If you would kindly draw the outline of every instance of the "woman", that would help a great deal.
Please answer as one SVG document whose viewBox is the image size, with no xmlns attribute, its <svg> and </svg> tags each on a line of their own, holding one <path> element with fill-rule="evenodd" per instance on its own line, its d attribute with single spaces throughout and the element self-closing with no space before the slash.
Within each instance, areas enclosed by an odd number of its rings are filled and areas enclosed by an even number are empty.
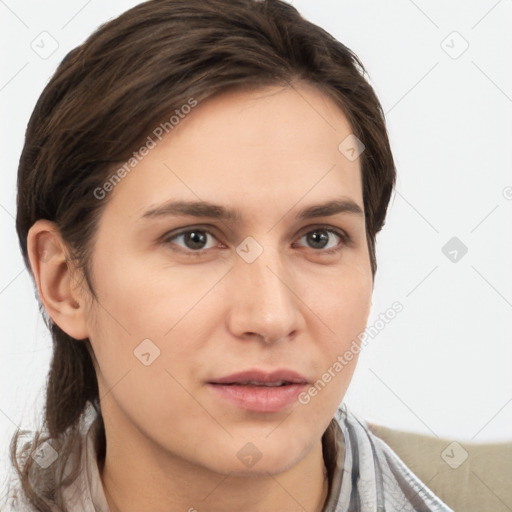
<svg viewBox="0 0 512 512">
<path fill-rule="evenodd" d="M 14 438 L 11 452 L 19 474 L 18 510 L 65 511 L 290 511 L 449 510 L 363 422 L 352 415 L 342 402 L 357 363 L 358 345 L 369 315 L 376 266 L 375 237 L 382 227 L 396 175 L 381 106 L 364 76 L 364 68 L 352 52 L 284 2 L 247 0 L 174 1 L 152 0 L 138 6 L 100 28 L 85 43 L 68 54 L 42 94 L 29 123 L 19 169 L 17 229 L 25 261 L 32 274 L 54 344 L 46 401 L 44 432 L 19 450 Z"/>
</svg>

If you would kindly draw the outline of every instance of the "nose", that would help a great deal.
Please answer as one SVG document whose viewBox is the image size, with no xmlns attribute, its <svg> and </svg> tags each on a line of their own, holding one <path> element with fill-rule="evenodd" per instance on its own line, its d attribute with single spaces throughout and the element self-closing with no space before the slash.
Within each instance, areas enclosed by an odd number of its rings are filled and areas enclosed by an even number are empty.
<svg viewBox="0 0 512 512">
<path fill-rule="evenodd" d="M 250 263 L 238 256 L 230 276 L 230 308 L 228 314 L 228 328 L 232 334 L 238 338 L 247 340 L 257 338 L 267 343 L 271 343 L 292 338 L 301 329 L 303 319 L 300 309 L 301 302 L 294 290 L 295 284 L 292 278 L 292 273 L 278 250 L 265 247 L 262 253 Z"/>
</svg>

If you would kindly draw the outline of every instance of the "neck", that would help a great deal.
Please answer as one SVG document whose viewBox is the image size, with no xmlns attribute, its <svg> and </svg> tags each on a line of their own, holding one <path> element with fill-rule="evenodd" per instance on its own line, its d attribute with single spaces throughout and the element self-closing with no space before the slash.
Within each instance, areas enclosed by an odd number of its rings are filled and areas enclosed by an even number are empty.
<svg viewBox="0 0 512 512">
<path fill-rule="evenodd" d="M 134 512 L 142 510 L 151 510 L 155 512 L 168 512 L 172 510 L 194 512 L 233 512 L 243 510 L 249 512 L 261 512 L 270 510 L 305 511 L 321 512 L 328 493 L 327 472 L 323 461 L 321 441 L 297 464 L 286 472 L 274 475 L 240 476 L 219 474 L 167 454 L 163 455 L 161 448 L 151 447 L 147 440 L 119 439 L 118 431 L 114 443 L 109 443 L 108 428 L 106 424 L 107 448 L 101 478 L 110 512 Z"/>
</svg>

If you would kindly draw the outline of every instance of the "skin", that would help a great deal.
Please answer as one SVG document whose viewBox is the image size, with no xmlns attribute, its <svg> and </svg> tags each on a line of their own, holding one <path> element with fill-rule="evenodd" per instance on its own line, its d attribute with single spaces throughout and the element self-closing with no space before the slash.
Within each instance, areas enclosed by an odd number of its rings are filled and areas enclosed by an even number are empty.
<svg viewBox="0 0 512 512">
<path fill-rule="evenodd" d="M 222 399 L 206 385 L 206 381 L 248 369 L 293 369 L 314 384 L 365 328 L 370 310 L 373 283 L 365 232 L 360 160 L 349 161 L 337 147 L 352 131 L 346 117 L 329 97 L 303 82 L 294 89 L 280 86 L 224 92 L 197 105 L 113 190 L 100 219 L 91 262 L 92 281 L 99 301 L 93 300 L 78 271 L 66 262 L 66 247 L 53 223 L 41 219 L 31 228 L 28 240 L 31 264 L 42 302 L 56 324 L 76 339 L 89 338 L 93 347 L 107 441 L 106 463 L 101 477 L 111 511 L 216 511 L 321 510 L 327 493 L 321 438 L 345 394 L 357 363 L 357 355 L 306 406 L 296 401 L 279 412 L 260 413 L 243 410 Z M 143 214 L 169 200 L 209 201 L 240 210 L 242 221 L 164 215 L 142 218 Z M 343 213 L 300 221 L 294 215 L 308 206 L 341 198 L 355 202 L 363 213 Z M 201 256 L 185 236 L 174 236 L 180 228 L 200 228 L 209 232 Z M 133 354 L 143 339 L 149 339 L 160 349 L 160 355 L 147 367 Z M 247 236 L 253 237 L 264 251 L 249 264 L 235 250 Z M 236 454 L 250 441 L 263 456 L 253 467 L 245 467 Z M 305 234 L 318 232 L 326 234 L 325 249 Z M 325 231 L 325 226 L 348 233 L 351 243 Z"/>
</svg>

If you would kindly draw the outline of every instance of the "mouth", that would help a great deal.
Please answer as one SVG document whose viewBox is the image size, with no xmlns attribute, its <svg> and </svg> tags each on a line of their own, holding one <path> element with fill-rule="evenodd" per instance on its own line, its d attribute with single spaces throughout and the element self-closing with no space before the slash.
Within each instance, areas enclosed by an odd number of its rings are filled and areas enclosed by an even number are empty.
<svg viewBox="0 0 512 512">
<path fill-rule="evenodd" d="M 287 381 L 282 380 L 273 382 L 264 382 L 252 380 L 244 381 L 222 384 L 220 385 L 235 386 L 249 386 L 272 387 L 279 387 L 287 385 L 293 384 L 293 382 Z M 218 383 L 211 383 L 214 384 L 220 384 Z"/>
<path fill-rule="evenodd" d="M 296 401 L 298 396 L 309 384 L 308 380 L 298 373 L 290 370 L 279 370 L 268 372 L 261 370 L 252 370 L 241 372 L 207 382 L 208 387 L 223 401 L 244 410 L 263 413 L 278 412 L 289 407 Z"/>
</svg>

